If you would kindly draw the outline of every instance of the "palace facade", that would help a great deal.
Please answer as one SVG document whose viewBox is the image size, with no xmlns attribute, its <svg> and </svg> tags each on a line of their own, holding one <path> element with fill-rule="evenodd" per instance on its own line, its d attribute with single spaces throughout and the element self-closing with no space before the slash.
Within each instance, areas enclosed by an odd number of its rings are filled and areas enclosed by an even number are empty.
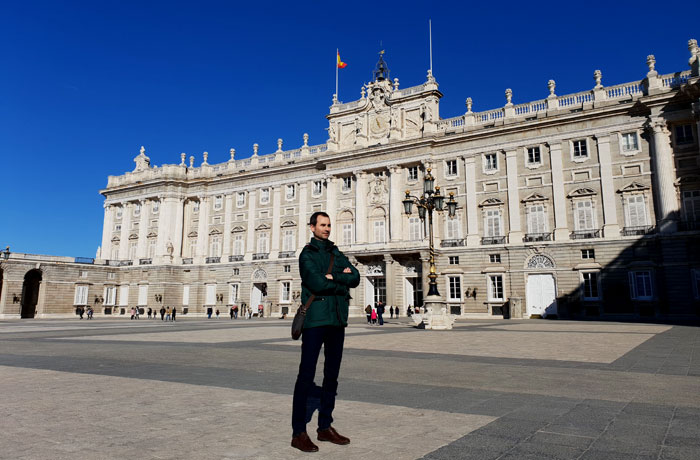
<svg viewBox="0 0 700 460">
<path fill-rule="evenodd" d="M 266 316 L 295 311 L 301 289 L 296 257 L 310 236 L 307 224 L 313 211 L 327 211 L 334 226 L 332 238 L 360 270 L 363 282 L 352 293 L 351 314 L 361 315 L 363 306 L 381 301 L 402 308 L 421 305 L 427 286 L 429 251 L 426 224 L 416 214 L 406 215 L 402 204 L 406 191 L 419 196 L 428 170 L 445 195 L 453 194 L 459 205 L 455 218 L 436 213 L 433 221 L 439 289 L 453 315 L 491 317 L 509 312 L 512 317 L 557 315 L 570 318 L 626 315 L 636 317 L 696 316 L 700 311 L 700 51 L 695 40 L 689 41 L 689 70 L 668 74 L 657 73 L 654 56 L 647 56 L 648 73 L 639 81 L 605 87 L 600 70 L 593 72 L 594 87 L 574 94 L 556 95 L 556 82 L 549 80 L 545 99 L 515 105 L 511 89 L 505 91 L 505 106 L 476 113 L 469 97 L 464 115 L 441 118 L 439 86 L 430 71 L 424 84 L 402 89 L 381 58 L 371 82 L 361 87 L 359 99 L 345 104 L 334 98 L 328 116 L 328 140 L 322 145 L 308 145 L 308 134 L 299 148 L 284 150 L 281 138 L 276 152 L 261 155 L 254 144 L 252 157 L 238 160 L 232 148 L 228 162 L 209 165 L 206 151 L 200 164 L 182 152 L 179 164 L 152 165 L 143 147 L 135 160 L 135 170 L 109 178 L 105 190 L 103 237 L 97 258 L 87 260 L 6 253 L 1 266 L 0 314 L 5 318 L 73 314 L 77 306 L 93 305 L 97 315 L 123 314 L 130 307 L 174 306 L 190 315 L 201 315 L 210 307 L 226 314 L 229 308 L 263 305 Z"/>
</svg>

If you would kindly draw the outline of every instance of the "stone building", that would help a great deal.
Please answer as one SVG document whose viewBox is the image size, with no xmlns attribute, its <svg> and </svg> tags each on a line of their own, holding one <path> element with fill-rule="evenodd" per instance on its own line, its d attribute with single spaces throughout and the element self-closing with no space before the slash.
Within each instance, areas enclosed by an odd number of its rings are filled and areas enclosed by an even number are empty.
<svg viewBox="0 0 700 460">
<path fill-rule="evenodd" d="M 611 315 L 642 317 L 697 315 L 700 295 L 700 136 L 700 51 L 695 40 L 689 41 L 690 70 L 662 75 L 655 70 L 655 56 L 647 56 L 648 72 L 643 80 L 610 86 L 603 85 L 601 71 L 594 71 L 594 88 L 573 94 L 556 95 L 556 83 L 550 79 L 545 99 L 514 105 L 512 90 L 505 90 L 505 106 L 476 113 L 469 97 L 464 115 L 441 118 L 439 85 L 429 70 L 425 83 L 402 89 L 381 57 L 372 82 L 362 86 L 358 100 L 342 104 L 334 95 L 328 118 L 328 141 L 311 147 L 305 134 L 301 147 L 286 151 L 280 138 L 277 151 L 262 156 L 254 144 L 252 157 L 236 160 L 234 148 L 227 163 L 209 164 L 206 151 L 199 166 L 183 152 L 179 164 L 153 166 L 142 147 L 133 171 L 107 179 L 102 243 L 95 262 L 10 253 L 2 263 L 0 314 L 9 317 L 72 313 L 77 305 L 93 304 L 98 315 L 123 313 L 127 307 L 175 306 L 189 314 L 204 314 L 208 307 L 226 312 L 231 305 L 263 307 L 267 316 L 294 310 L 301 289 L 296 256 L 310 236 L 306 223 L 313 211 L 328 211 L 334 226 L 332 238 L 359 268 L 363 281 L 352 293 L 352 314 L 360 315 L 363 306 L 380 300 L 405 312 L 408 305 L 420 305 L 427 289 L 428 247 L 426 224 L 416 215 L 406 215 L 401 204 L 407 190 L 419 196 L 428 169 L 446 195 L 453 194 L 459 206 L 454 220 L 443 214 L 435 215 L 434 226 L 439 288 L 453 314 L 468 316 L 500 316 L 508 304 L 511 316 L 605 317 Z"/>
</svg>

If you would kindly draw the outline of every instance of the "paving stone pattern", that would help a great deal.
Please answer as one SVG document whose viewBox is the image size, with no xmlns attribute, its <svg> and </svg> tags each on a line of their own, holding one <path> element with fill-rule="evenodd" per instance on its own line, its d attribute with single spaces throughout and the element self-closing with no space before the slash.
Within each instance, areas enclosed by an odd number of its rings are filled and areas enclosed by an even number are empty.
<svg viewBox="0 0 700 460">
<path fill-rule="evenodd" d="M 290 447 L 291 398 L 299 356 L 299 343 L 288 338 L 290 322 L 270 319 L 232 321 L 193 319 L 175 322 L 115 320 L 0 321 L 0 459 L 291 459 L 315 457 L 353 459 L 700 459 L 700 328 L 694 326 L 550 321 L 513 321 L 491 320 L 462 322 L 452 331 L 415 330 L 407 322 L 390 320 L 384 327 L 368 326 L 359 321 L 349 325 L 334 425 L 353 440 L 349 447 L 320 443 L 320 454 L 303 454 Z M 309 432 L 315 430 L 317 398 L 311 398 Z M 322 356 L 315 382 L 322 381 Z"/>
</svg>

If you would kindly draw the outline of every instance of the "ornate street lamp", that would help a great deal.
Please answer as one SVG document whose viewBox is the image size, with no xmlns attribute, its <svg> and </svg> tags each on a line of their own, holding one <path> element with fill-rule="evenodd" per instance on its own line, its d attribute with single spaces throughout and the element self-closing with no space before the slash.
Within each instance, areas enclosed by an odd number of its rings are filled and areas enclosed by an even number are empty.
<svg viewBox="0 0 700 460">
<path fill-rule="evenodd" d="M 428 168 L 424 179 L 423 190 L 423 194 L 418 197 L 411 195 L 410 191 L 406 191 L 405 199 L 403 200 L 404 210 L 407 215 L 411 215 L 413 203 L 417 206 L 420 220 L 424 222 L 427 215 L 428 221 L 429 233 L 430 267 L 428 276 L 429 280 L 429 290 L 427 295 L 440 296 L 437 286 L 437 275 L 435 263 L 435 253 L 433 241 L 433 211 L 441 212 L 444 211 L 445 197 L 441 194 L 439 186 L 435 186 L 435 179 L 431 173 L 431 168 Z M 448 214 L 450 218 L 454 217 L 456 212 L 457 204 L 454 198 L 454 194 L 450 193 L 447 203 Z"/>
</svg>

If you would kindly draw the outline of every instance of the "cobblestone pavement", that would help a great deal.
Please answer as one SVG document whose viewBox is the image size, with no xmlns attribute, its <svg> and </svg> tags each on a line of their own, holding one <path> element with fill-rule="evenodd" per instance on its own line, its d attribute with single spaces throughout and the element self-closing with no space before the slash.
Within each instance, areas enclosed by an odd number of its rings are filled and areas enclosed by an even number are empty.
<svg viewBox="0 0 700 460">
<path fill-rule="evenodd" d="M 416 330 L 401 318 L 378 328 L 356 321 L 348 328 L 334 426 L 353 441 L 348 447 L 320 443 L 318 454 L 304 454 L 290 447 L 291 398 L 299 357 L 299 343 L 289 339 L 290 322 L 271 319 L 236 320 L 183 318 L 175 323 L 144 319 L 0 321 L 0 459 L 279 459 L 314 458 L 371 459 L 700 459 L 700 328 L 691 326 L 532 320 L 526 321 L 486 320 L 459 322 L 453 331 Z M 308 430 L 314 432 L 316 420 L 315 413 Z M 322 361 L 315 381 L 321 382 Z"/>
</svg>

